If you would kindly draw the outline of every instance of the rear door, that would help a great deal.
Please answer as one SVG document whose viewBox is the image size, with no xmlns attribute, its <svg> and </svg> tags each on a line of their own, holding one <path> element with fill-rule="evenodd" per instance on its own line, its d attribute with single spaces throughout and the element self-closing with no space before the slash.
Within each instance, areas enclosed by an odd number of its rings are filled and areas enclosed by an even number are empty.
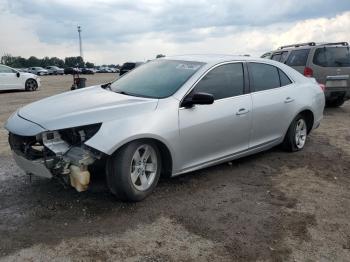
<svg viewBox="0 0 350 262">
<path fill-rule="evenodd" d="M 215 99 L 214 103 L 210 105 L 197 105 L 191 108 L 179 108 L 179 125 L 181 146 L 181 161 L 183 164 L 182 169 L 193 167 L 209 161 L 216 160 L 235 153 L 247 150 L 249 143 L 251 124 L 252 103 L 250 94 L 245 91 L 245 76 L 243 63 L 228 63 L 214 68 L 205 75 L 188 95 L 189 97 L 195 92 L 205 92 L 213 95 Z"/>
<path fill-rule="evenodd" d="M 296 70 L 302 74 L 304 74 L 304 70 L 306 66 L 310 49 L 297 49 L 291 51 L 290 54 L 285 62 L 287 65 L 292 67 Z"/>
<path fill-rule="evenodd" d="M 274 66 L 267 64 L 251 62 L 252 63 L 248 63 L 251 92 L 253 108 L 250 148 L 258 147 L 262 145 L 276 142 L 282 138 L 293 117 L 294 111 L 293 109 L 295 101 L 295 97 L 294 84 L 286 74 L 280 69 Z"/>
</svg>

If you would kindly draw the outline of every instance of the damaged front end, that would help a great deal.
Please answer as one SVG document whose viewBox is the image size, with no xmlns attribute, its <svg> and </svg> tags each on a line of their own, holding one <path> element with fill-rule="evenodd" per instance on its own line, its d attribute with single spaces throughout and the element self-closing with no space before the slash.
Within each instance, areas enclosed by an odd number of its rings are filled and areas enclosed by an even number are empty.
<svg viewBox="0 0 350 262">
<path fill-rule="evenodd" d="M 25 171 L 29 174 L 31 174 L 49 178 L 54 177 L 62 178 L 63 180 L 69 182 L 79 192 L 87 190 L 90 180 L 90 173 L 87 167 L 102 157 L 102 153 L 85 145 L 86 141 L 96 134 L 102 124 L 93 124 L 84 126 L 65 129 L 54 131 L 46 131 L 34 136 L 24 136 L 15 134 L 10 132 L 9 137 L 9 141 L 16 163 Z"/>
</svg>

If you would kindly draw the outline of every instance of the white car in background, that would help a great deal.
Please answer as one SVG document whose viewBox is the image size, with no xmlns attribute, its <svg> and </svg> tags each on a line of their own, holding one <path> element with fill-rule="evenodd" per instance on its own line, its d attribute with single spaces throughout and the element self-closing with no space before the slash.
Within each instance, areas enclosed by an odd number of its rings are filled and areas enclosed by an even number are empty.
<svg viewBox="0 0 350 262">
<path fill-rule="evenodd" d="M 60 68 L 56 66 L 47 66 L 46 69 L 48 72 L 48 74 L 53 75 L 63 75 L 64 73 L 64 69 Z"/>
<path fill-rule="evenodd" d="M 50 73 L 47 70 L 41 67 L 30 67 L 29 69 L 28 67 L 28 72 L 36 75 L 47 75 Z"/>
<path fill-rule="evenodd" d="M 35 91 L 40 85 L 40 78 L 36 75 L 29 73 L 20 72 L 14 69 L 7 66 L 3 65 L 0 64 L 0 90 L 22 89 L 28 91 Z"/>
</svg>

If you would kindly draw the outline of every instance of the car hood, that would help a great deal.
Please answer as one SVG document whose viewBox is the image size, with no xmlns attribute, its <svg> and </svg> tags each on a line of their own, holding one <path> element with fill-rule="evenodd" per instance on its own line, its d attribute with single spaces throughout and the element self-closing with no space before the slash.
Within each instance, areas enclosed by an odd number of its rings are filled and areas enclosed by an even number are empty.
<svg viewBox="0 0 350 262">
<path fill-rule="evenodd" d="M 120 94 L 107 90 L 103 89 L 99 86 L 95 86 L 67 92 L 37 101 L 22 108 L 18 111 L 18 116 L 35 123 L 48 130 L 55 130 L 97 123 L 101 123 L 118 119 L 131 117 L 134 115 L 154 111 L 158 103 L 158 99 L 142 98 Z"/>
</svg>

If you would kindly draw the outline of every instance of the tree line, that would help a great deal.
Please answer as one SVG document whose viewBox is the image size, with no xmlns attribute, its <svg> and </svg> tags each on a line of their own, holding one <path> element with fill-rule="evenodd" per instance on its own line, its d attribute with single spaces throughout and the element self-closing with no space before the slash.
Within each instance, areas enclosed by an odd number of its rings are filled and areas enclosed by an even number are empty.
<svg viewBox="0 0 350 262">
<path fill-rule="evenodd" d="M 67 57 L 63 59 L 56 57 L 50 57 L 52 58 L 46 57 L 40 59 L 34 56 L 30 56 L 29 58 L 25 58 L 20 56 L 13 56 L 9 54 L 5 54 L 0 58 L 0 63 L 14 68 L 19 68 L 38 67 L 57 66 L 62 68 L 71 67 L 76 67 L 83 68 L 81 67 L 93 68 L 94 64 L 90 62 L 84 62 L 83 58 L 79 56 L 75 57 Z"/>
</svg>

